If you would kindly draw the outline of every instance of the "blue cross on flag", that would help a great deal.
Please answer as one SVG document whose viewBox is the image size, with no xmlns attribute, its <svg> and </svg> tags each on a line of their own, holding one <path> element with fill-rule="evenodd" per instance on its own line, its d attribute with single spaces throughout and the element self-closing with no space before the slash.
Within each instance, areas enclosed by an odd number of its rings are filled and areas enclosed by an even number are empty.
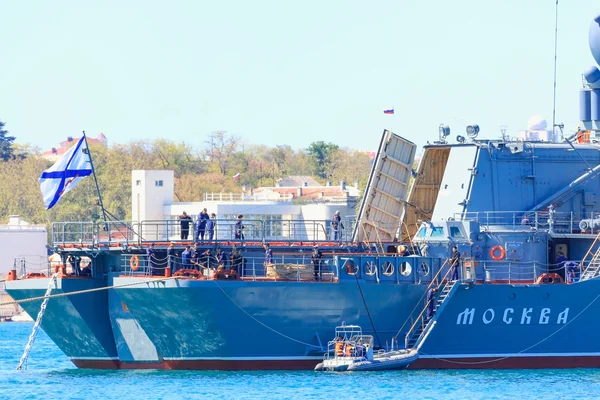
<svg viewBox="0 0 600 400">
<path fill-rule="evenodd" d="M 78 142 L 78 143 L 70 148 L 52 167 L 44 171 L 40 177 L 39 182 L 45 205 L 47 210 L 51 208 L 58 202 L 61 197 L 69 191 L 83 178 L 92 174 L 92 168 L 84 135 Z"/>
</svg>

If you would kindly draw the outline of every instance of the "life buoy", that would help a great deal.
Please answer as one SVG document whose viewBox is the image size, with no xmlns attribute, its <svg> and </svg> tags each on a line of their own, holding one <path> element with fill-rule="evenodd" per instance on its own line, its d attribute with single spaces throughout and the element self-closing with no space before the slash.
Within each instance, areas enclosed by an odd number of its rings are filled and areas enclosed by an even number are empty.
<svg viewBox="0 0 600 400">
<path fill-rule="evenodd" d="M 536 284 L 551 284 L 564 283 L 563 279 L 559 274 L 555 273 L 543 273 L 538 278 L 537 277 Z"/>
<path fill-rule="evenodd" d="M 504 258 L 506 254 L 505 249 L 500 245 L 496 245 L 490 249 L 490 256 L 493 260 L 498 261 L 504 259 Z"/>
<path fill-rule="evenodd" d="M 130 265 L 133 271 L 137 271 L 139 267 L 139 257 L 136 255 L 134 255 L 130 257 Z"/>
</svg>

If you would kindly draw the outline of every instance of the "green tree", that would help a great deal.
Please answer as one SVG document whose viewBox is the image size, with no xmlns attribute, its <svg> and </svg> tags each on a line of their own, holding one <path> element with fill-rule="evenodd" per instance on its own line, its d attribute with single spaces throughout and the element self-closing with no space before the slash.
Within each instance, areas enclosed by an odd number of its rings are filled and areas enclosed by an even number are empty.
<svg viewBox="0 0 600 400">
<path fill-rule="evenodd" d="M 339 149 L 339 146 L 332 143 L 326 143 L 323 141 L 318 141 L 310 144 L 306 151 L 310 158 L 316 175 L 321 178 L 326 179 L 329 177 L 328 172 L 329 165 L 332 161 L 332 154 Z"/>
<path fill-rule="evenodd" d="M 13 157 L 13 151 L 12 144 L 16 137 L 8 136 L 9 132 L 4 129 L 5 123 L 0 120 L 0 157 L 3 161 L 7 161 Z"/>
<path fill-rule="evenodd" d="M 226 176 L 230 171 L 230 166 L 234 160 L 234 156 L 240 149 L 241 139 L 235 136 L 228 135 L 223 131 L 219 131 L 211 134 L 206 142 L 207 146 L 205 150 L 205 155 L 209 163 L 209 171 L 214 172 L 218 172 Z"/>
</svg>

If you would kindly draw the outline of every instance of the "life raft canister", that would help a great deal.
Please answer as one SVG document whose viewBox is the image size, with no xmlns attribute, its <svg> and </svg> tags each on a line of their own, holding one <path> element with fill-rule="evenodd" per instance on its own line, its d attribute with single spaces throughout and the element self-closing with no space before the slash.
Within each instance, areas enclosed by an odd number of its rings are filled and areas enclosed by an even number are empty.
<svg viewBox="0 0 600 400">
<path fill-rule="evenodd" d="M 537 278 L 536 283 L 537 284 L 549 284 L 564 283 L 563 279 L 559 274 L 555 273 L 543 273 Z"/>
<path fill-rule="evenodd" d="M 490 256 L 492 260 L 498 261 L 504 259 L 504 258 L 506 254 L 505 249 L 500 245 L 496 245 L 490 249 Z"/>
</svg>

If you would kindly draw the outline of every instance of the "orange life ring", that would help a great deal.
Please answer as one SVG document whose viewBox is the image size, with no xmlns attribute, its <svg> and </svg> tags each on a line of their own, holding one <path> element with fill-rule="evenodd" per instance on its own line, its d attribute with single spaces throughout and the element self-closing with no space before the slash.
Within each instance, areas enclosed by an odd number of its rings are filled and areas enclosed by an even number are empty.
<svg viewBox="0 0 600 400">
<path fill-rule="evenodd" d="M 139 257 L 136 255 L 134 255 L 130 257 L 130 265 L 133 271 L 137 271 L 139 267 Z"/>
<path fill-rule="evenodd" d="M 536 283 L 537 284 L 547 284 L 564 283 L 563 279 L 559 274 L 555 273 L 543 273 L 537 278 Z"/>
<path fill-rule="evenodd" d="M 500 245 L 496 245 L 490 249 L 490 256 L 492 260 L 498 261 L 504 259 L 504 258 L 506 254 L 505 249 Z M 499 254 L 495 253 L 499 252 Z"/>
</svg>

